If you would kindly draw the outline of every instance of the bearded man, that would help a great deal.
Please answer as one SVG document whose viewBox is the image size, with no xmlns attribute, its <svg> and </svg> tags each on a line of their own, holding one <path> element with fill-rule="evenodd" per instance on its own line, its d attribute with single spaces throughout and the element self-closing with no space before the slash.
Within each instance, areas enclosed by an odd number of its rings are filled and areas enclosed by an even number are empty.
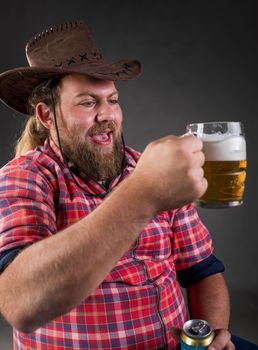
<svg viewBox="0 0 258 350">
<path fill-rule="evenodd" d="M 222 274 L 224 267 L 214 254 L 210 234 L 199 218 L 195 208 L 191 203 L 205 192 L 207 184 L 202 167 L 204 160 L 201 141 L 193 136 L 181 137 L 170 135 L 149 144 L 142 155 L 124 144 L 122 132 L 122 112 L 119 102 L 119 94 L 114 81 L 134 79 L 141 74 L 141 63 L 136 60 L 123 60 L 113 64 L 105 63 L 84 22 L 75 21 L 55 26 L 39 34 L 27 43 L 26 50 L 29 66 L 10 70 L 0 75 L 0 98 L 10 107 L 30 117 L 16 148 L 16 156 L 0 172 L 1 229 L 0 240 L 0 310 L 14 330 L 14 349 L 177 349 L 178 341 L 172 329 L 181 329 L 188 317 L 206 319 L 214 329 L 216 335 L 209 348 L 234 349 L 228 329 L 229 319 L 229 301 L 227 289 Z M 187 288 L 189 316 L 180 286 Z"/>
</svg>

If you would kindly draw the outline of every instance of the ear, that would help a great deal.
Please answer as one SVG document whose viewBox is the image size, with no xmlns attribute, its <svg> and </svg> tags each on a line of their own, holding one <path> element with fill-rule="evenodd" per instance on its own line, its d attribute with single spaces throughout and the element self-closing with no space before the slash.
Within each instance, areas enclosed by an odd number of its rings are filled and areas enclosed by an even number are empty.
<svg viewBox="0 0 258 350">
<path fill-rule="evenodd" d="M 36 114 L 45 128 L 49 129 L 52 127 L 53 123 L 53 114 L 51 111 L 50 107 L 46 104 L 42 102 L 40 102 L 36 105 L 35 110 Z"/>
</svg>

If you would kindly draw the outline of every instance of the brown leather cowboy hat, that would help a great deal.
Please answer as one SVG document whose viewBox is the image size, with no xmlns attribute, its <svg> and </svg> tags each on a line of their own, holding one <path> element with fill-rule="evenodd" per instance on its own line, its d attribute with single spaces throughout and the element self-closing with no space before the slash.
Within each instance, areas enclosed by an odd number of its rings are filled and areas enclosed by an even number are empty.
<svg viewBox="0 0 258 350">
<path fill-rule="evenodd" d="M 83 74 L 105 80 L 118 80 L 123 81 L 137 78 L 141 73 L 141 63 L 137 60 L 122 60 L 112 64 L 105 63 L 101 54 L 96 46 L 86 25 L 80 21 L 74 21 L 54 26 L 37 35 L 26 44 L 26 54 L 29 66 L 13 69 L 0 74 L 0 99 L 7 105 L 15 110 L 24 114 L 28 114 L 27 103 L 28 99 L 35 87 L 50 78 L 54 76 L 60 77 L 69 74 Z"/>
</svg>

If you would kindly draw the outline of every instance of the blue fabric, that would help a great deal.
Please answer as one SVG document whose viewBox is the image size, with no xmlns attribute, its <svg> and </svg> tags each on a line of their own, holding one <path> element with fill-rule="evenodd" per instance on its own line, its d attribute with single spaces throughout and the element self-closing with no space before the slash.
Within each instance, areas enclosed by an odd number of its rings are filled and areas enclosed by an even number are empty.
<svg viewBox="0 0 258 350">
<path fill-rule="evenodd" d="M 25 246 L 14 249 L 11 249 L 4 252 L 0 257 L 0 273 L 9 265 L 20 252 Z"/>
<path fill-rule="evenodd" d="M 258 350 L 258 345 L 250 342 L 242 338 L 236 337 L 238 336 L 231 335 L 231 340 L 235 346 L 236 350 Z"/>
<path fill-rule="evenodd" d="M 209 257 L 197 264 L 190 267 L 186 269 L 180 270 L 177 271 L 177 276 L 180 286 L 185 287 L 183 288 L 190 286 L 190 285 L 195 283 L 202 279 L 214 274 L 222 272 L 224 272 L 225 268 L 221 261 L 217 259 L 214 255 L 210 255 Z"/>
</svg>

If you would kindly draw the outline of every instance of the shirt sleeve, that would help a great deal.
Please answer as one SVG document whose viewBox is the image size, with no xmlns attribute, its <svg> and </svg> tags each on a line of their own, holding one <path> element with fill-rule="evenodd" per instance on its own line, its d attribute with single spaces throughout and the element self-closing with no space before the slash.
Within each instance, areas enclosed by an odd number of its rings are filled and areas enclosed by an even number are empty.
<svg viewBox="0 0 258 350">
<path fill-rule="evenodd" d="M 174 215 L 171 228 L 172 232 L 172 255 L 176 270 L 183 270 L 197 264 L 210 256 L 214 250 L 211 237 L 207 229 L 200 219 L 196 209 L 192 204 L 185 206 L 175 212 Z"/>
<path fill-rule="evenodd" d="M 180 286 L 185 288 L 211 275 L 224 272 L 225 268 L 222 262 L 219 260 L 212 254 L 207 258 L 198 263 L 197 264 L 185 269 L 177 271 L 177 278 L 180 285 Z"/>
<path fill-rule="evenodd" d="M 42 176 L 40 171 L 36 166 L 28 168 L 23 168 L 20 166 L 7 166 L 1 169 L 0 174 L 0 272 L 11 262 L 20 251 L 29 245 L 42 239 L 47 237 L 56 232 L 56 220 L 54 207 L 53 190 L 50 183 Z"/>
</svg>

